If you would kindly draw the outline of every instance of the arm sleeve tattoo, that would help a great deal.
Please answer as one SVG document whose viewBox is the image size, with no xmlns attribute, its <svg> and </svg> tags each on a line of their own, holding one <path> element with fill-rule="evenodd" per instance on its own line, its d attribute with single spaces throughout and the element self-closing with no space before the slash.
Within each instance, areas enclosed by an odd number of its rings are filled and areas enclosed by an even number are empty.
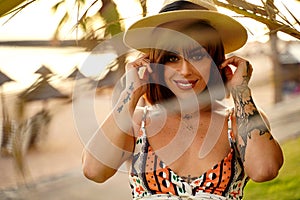
<svg viewBox="0 0 300 200">
<path fill-rule="evenodd" d="M 245 159 L 245 152 L 247 145 L 248 141 L 251 137 L 252 134 L 257 133 L 261 136 L 267 133 L 270 133 L 270 131 L 265 123 L 258 110 L 253 100 L 251 95 L 251 91 L 247 84 L 250 77 L 245 76 L 241 85 L 234 87 L 231 92 L 233 97 L 235 109 L 236 119 L 237 120 L 238 142 L 237 147 L 239 151 L 241 159 L 244 163 Z M 272 136 L 270 136 L 270 140 L 273 140 Z"/>
</svg>

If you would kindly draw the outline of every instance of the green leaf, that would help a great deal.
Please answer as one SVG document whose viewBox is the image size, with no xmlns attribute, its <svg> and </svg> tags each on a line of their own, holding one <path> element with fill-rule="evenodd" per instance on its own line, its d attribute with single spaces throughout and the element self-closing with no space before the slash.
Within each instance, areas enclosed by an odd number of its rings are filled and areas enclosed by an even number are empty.
<svg viewBox="0 0 300 200">
<path fill-rule="evenodd" d="M 105 34 L 104 36 L 106 37 L 110 35 L 111 36 L 115 35 L 123 31 L 122 29 L 123 29 L 120 22 L 121 21 L 120 16 L 115 3 L 111 0 L 102 0 L 103 4 L 99 11 L 100 14 L 103 19 L 104 20 L 106 25 Z"/>
</svg>

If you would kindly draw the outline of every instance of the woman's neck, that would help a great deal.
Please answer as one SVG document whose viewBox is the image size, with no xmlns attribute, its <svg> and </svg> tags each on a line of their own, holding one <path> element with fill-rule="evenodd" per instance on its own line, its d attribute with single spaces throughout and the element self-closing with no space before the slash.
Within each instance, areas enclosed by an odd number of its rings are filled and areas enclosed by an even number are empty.
<svg viewBox="0 0 300 200">
<path fill-rule="evenodd" d="M 167 114 L 171 116 L 174 115 L 180 116 L 183 118 L 189 118 L 189 116 L 203 115 L 203 116 L 208 114 L 209 113 L 215 113 L 219 114 L 224 115 L 224 114 L 228 108 L 225 104 L 224 101 L 219 101 L 217 100 L 211 103 L 203 104 L 202 104 L 198 102 L 187 101 L 189 100 L 179 102 L 174 100 L 170 100 L 168 101 L 163 103 L 157 104 L 155 104 L 161 108 L 159 109 L 164 109 L 164 112 L 169 113 Z"/>
</svg>

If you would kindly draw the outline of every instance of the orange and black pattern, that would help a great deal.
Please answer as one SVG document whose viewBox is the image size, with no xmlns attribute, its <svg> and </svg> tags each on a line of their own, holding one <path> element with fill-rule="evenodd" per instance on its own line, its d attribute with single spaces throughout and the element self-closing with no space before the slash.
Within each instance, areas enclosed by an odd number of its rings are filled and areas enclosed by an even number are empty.
<svg viewBox="0 0 300 200">
<path fill-rule="evenodd" d="M 136 141 L 135 154 L 134 152 L 131 173 L 129 177 L 134 199 L 148 196 L 163 194 L 167 194 L 171 196 L 198 196 L 204 193 L 214 195 L 215 197 L 219 196 L 228 199 L 241 199 L 243 195 L 243 189 L 248 179 L 244 172 L 240 159 L 236 156 L 236 152 L 232 146 L 230 153 L 225 158 L 203 174 L 201 175 L 190 183 L 185 181 L 168 167 L 164 163 L 155 153 L 149 144 L 146 135 L 145 128 L 142 126 L 138 137 Z M 229 115 L 228 122 L 229 127 L 228 132 L 231 145 L 234 145 L 234 140 L 232 140 L 231 117 Z"/>
</svg>

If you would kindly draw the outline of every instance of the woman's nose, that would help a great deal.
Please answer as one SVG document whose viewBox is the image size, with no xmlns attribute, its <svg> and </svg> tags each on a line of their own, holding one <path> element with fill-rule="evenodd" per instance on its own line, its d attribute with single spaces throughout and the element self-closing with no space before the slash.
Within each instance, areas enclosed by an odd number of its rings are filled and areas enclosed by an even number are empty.
<svg viewBox="0 0 300 200">
<path fill-rule="evenodd" d="M 192 72 L 192 66 L 187 60 L 183 59 L 182 64 L 181 62 L 180 74 L 184 76 L 190 75 Z"/>
</svg>

